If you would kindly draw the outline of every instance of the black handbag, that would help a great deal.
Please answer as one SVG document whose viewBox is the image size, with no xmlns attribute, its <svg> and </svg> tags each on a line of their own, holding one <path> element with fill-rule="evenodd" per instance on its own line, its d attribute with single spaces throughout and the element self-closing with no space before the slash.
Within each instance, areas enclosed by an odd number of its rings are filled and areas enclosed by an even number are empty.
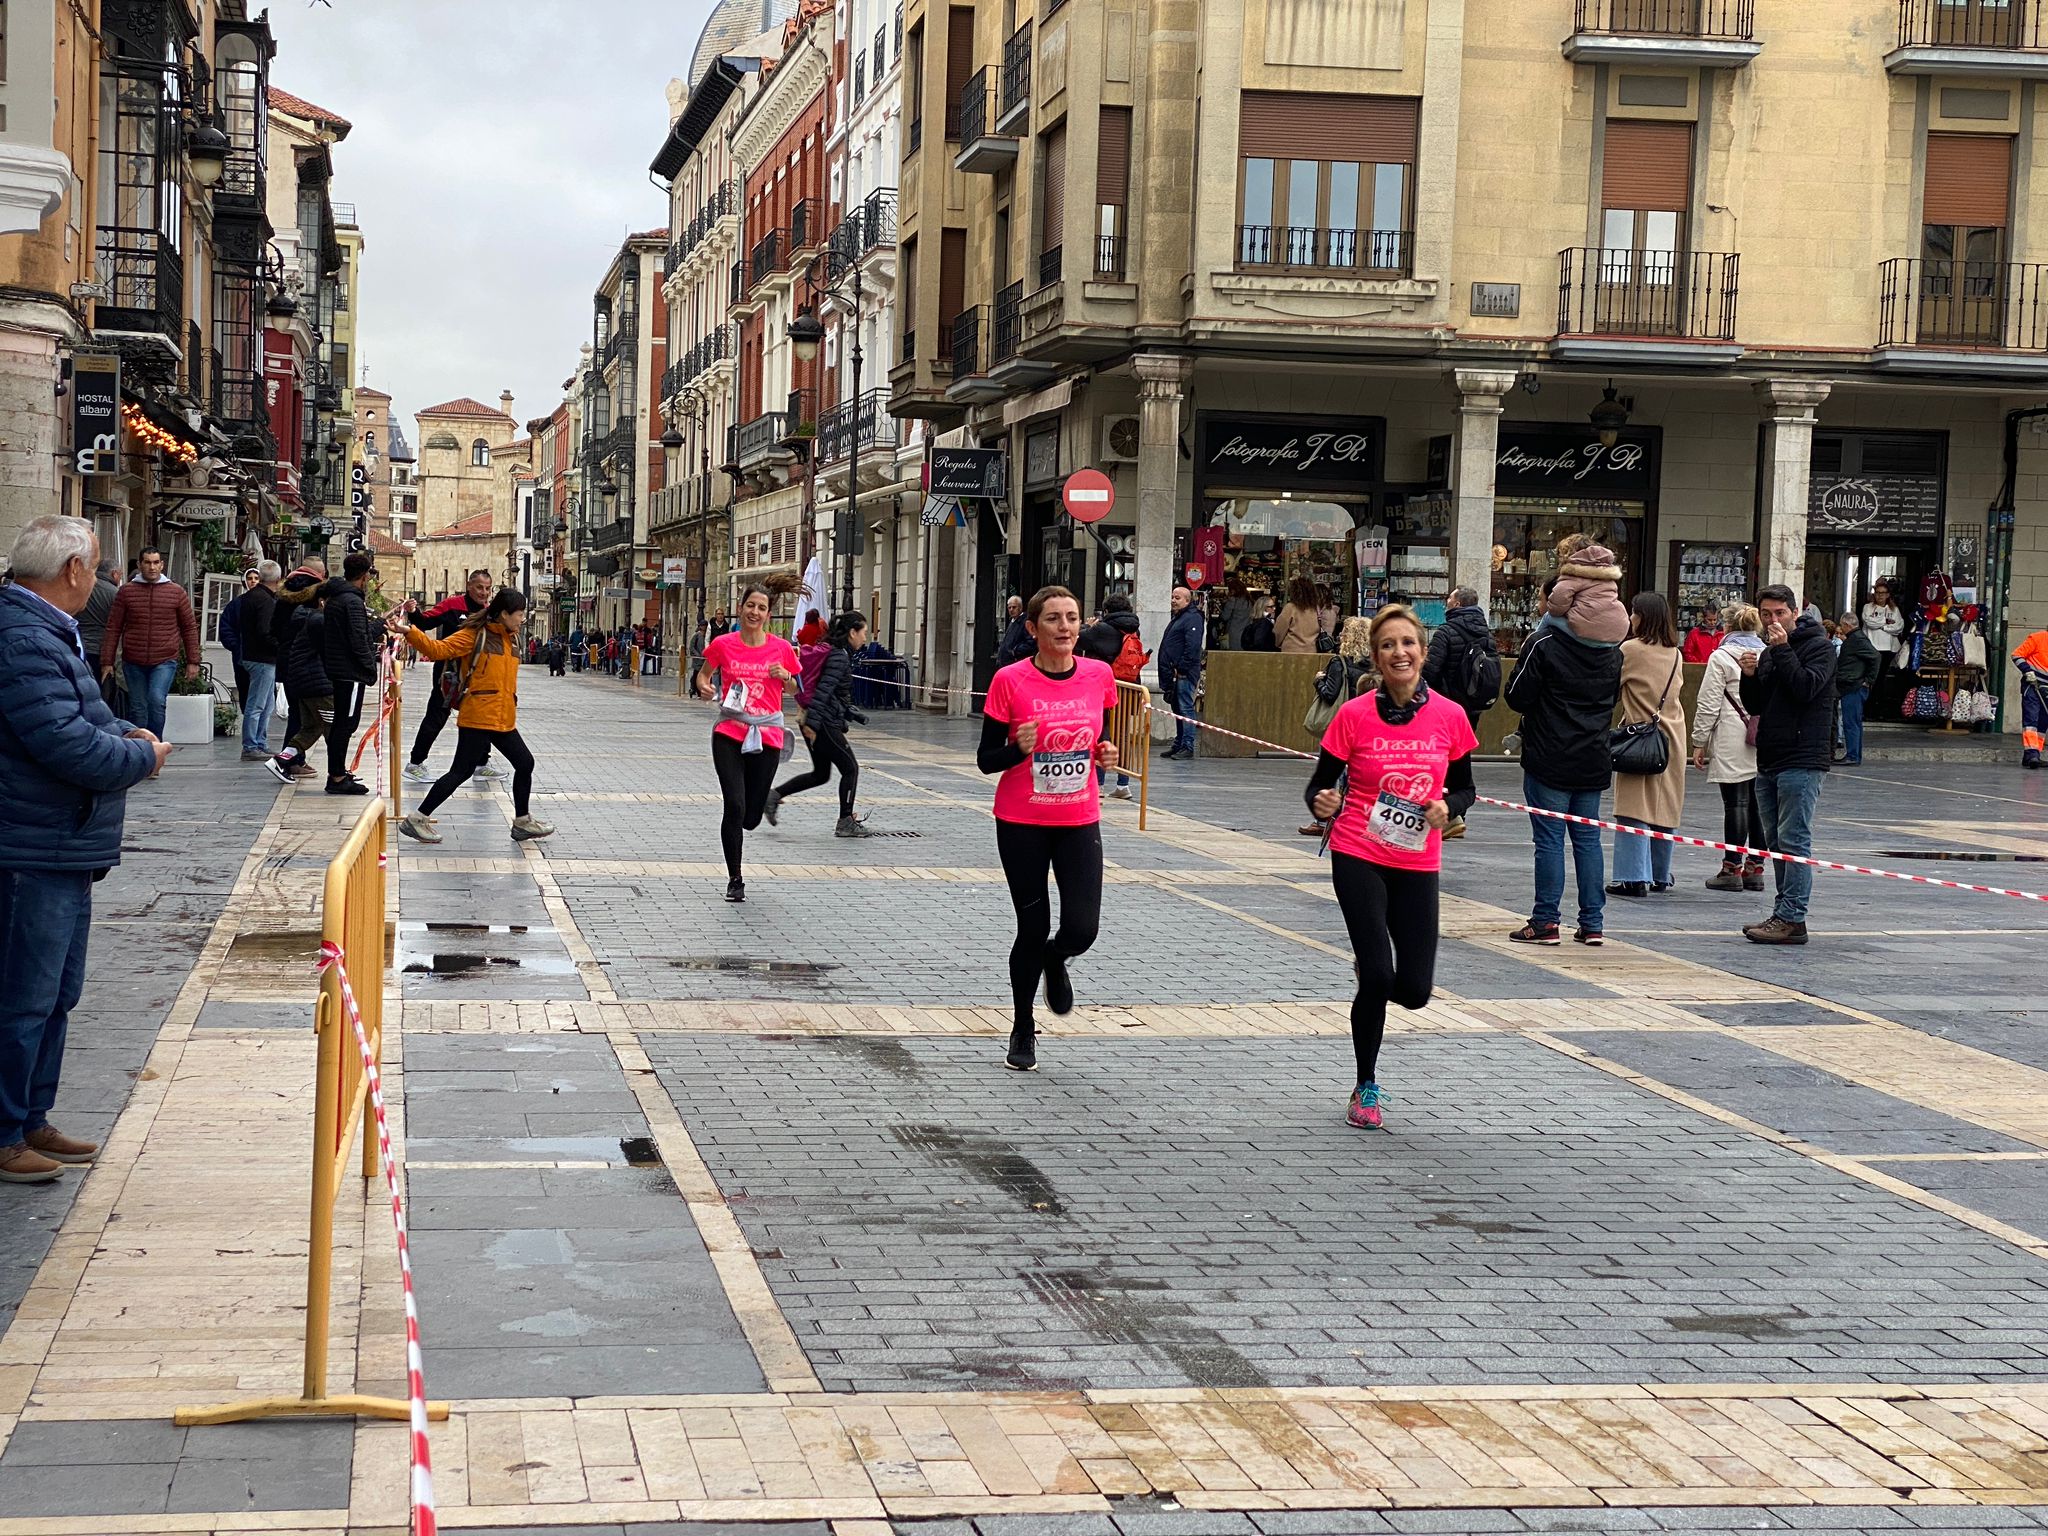
<svg viewBox="0 0 2048 1536">
<path fill-rule="evenodd" d="M 1655 713 L 1649 721 L 1641 723 L 1623 723 L 1610 731 L 1611 766 L 1615 773 L 1638 776 L 1660 776 L 1669 767 L 1669 743 L 1661 728 L 1661 711 L 1677 678 L 1683 655 L 1674 660 L 1672 671 Z"/>
</svg>

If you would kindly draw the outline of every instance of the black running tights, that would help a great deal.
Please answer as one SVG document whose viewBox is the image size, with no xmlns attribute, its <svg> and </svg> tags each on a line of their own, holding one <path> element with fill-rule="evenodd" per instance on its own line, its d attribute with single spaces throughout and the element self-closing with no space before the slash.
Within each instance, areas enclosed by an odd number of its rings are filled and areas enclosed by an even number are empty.
<svg viewBox="0 0 2048 1536">
<path fill-rule="evenodd" d="M 1724 783 L 1719 786 L 1724 806 L 1724 842 L 1761 850 L 1766 846 L 1755 794 L 1754 780 L 1737 783 Z M 1742 856 L 1730 854 L 1723 857 L 1737 860 Z"/>
<path fill-rule="evenodd" d="M 859 778 L 859 764 L 842 730 L 832 726 L 812 727 L 810 747 L 812 765 L 809 772 L 793 777 L 776 787 L 775 794 L 785 797 L 826 784 L 836 766 L 840 775 L 839 791 L 841 817 L 853 817 Z"/>
<path fill-rule="evenodd" d="M 484 765 L 494 747 L 513 769 L 513 796 L 516 815 L 524 817 L 529 814 L 535 759 L 516 729 L 499 732 L 459 726 L 457 747 L 451 767 L 432 787 L 418 808 L 418 814 L 429 816 Z"/>
<path fill-rule="evenodd" d="M 1053 827 L 997 820 L 997 847 L 1017 917 L 1017 935 L 1009 960 L 1015 1025 L 1031 1025 L 1034 999 L 1047 957 L 1066 959 L 1085 953 L 1096 941 L 1100 919 L 1104 862 L 1098 822 L 1080 826 Z M 1061 920 L 1058 933 L 1052 933 L 1049 873 L 1060 892 Z"/>
<path fill-rule="evenodd" d="M 1412 1011 L 1431 1000 L 1439 929 L 1438 876 L 1435 872 L 1400 870 L 1331 851 L 1333 883 L 1354 952 L 1359 985 L 1350 1011 L 1358 1084 L 1374 1081 L 1390 1001 Z"/>
<path fill-rule="evenodd" d="M 724 802 L 720 832 L 723 852 L 730 879 L 741 879 L 741 863 L 745 832 L 755 830 L 761 823 L 772 787 L 774 774 L 781 760 L 779 750 L 764 746 L 758 753 L 743 753 L 740 740 L 715 732 L 712 741 L 712 759 Z"/>
</svg>

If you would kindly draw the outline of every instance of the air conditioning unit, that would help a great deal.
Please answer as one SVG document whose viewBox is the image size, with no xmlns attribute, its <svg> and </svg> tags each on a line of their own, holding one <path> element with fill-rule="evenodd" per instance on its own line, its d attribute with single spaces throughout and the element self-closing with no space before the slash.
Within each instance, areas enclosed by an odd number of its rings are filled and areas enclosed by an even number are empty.
<svg viewBox="0 0 2048 1536">
<path fill-rule="evenodd" d="M 1102 423 L 1101 449 L 1099 463 L 1137 463 L 1139 456 L 1140 434 L 1140 418 L 1135 415 L 1106 417 Z"/>
</svg>

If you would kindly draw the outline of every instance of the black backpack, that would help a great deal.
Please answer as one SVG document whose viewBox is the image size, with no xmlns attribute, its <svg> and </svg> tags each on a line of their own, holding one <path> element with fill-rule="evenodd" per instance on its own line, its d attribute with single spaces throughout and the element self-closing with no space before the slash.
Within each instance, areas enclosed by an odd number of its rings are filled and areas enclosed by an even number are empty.
<svg viewBox="0 0 2048 1536">
<path fill-rule="evenodd" d="M 1483 643 L 1475 640 L 1467 645 L 1463 657 L 1461 682 L 1465 706 L 1474 713 L 1484 711 L 1499 699 L 1502 685 L 1502 671 L 1495 643 L 1488 637 Z"/>
</svg>

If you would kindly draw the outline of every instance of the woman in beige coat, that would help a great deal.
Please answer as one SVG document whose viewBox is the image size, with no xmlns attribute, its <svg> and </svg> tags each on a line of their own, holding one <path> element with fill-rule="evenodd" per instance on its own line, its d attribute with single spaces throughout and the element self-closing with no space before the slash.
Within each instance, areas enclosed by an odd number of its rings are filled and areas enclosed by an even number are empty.
<svg viewBox="0 0 2048 1536">
<path fill-rule="evenodd" d="M 1618 719 L 1632 724 L 1657 719 L 1666 744 L 1666 768 L 1657 776 L 1616 774 L 1616 820 L 1624 824 L 1672 832 L 1682 819 L 1687 761 L 1685 720 L 1681 696 L 1682 671 L 1678 637 L 1668 601 L 1658 592 L 1639 593 L 1631 603 L 1630 636 L 1621 646 L 1622 667 Z M 1606 888 L 1612 896 L 1641 897 L 1673 887 L 1671 842 L 1616 832 L 1613 866 L 1617 880 Z"/>
<path fill-rule="evenodd" d="M 1322 631 L 1315 584 L 1309 577 L 1298 576 L 1290 583 L 1287 601 L 1275 622 L 1274 633 L 1278 651 L 1288 654 L 1315 654 L 1319 649 L 1317 641 Z"/>
<path fill-rule="evenodd" d="M 1754 788 L 1758 769 L 1756 747 L 1748 740 L 1752 716 L 1740 702 L 1741 655 L 1765 650 L 1760 613 L 1753 605 L 1737 604 L 1722 610 L 1723 639 L 1707 662 L 1697 695 L 1691 735 L 1694 746 L 1693 762 L 1720 791 L 1724 810 L 1723 841 L 1735 846 L 1762 849 L 1764 843 Z M 1719 871 L 1705 881 L 1707 888 L 1719 891 L 1764 890 L 1762 859 L 1733 855 L 1724 857 Z"/>
</svg>

